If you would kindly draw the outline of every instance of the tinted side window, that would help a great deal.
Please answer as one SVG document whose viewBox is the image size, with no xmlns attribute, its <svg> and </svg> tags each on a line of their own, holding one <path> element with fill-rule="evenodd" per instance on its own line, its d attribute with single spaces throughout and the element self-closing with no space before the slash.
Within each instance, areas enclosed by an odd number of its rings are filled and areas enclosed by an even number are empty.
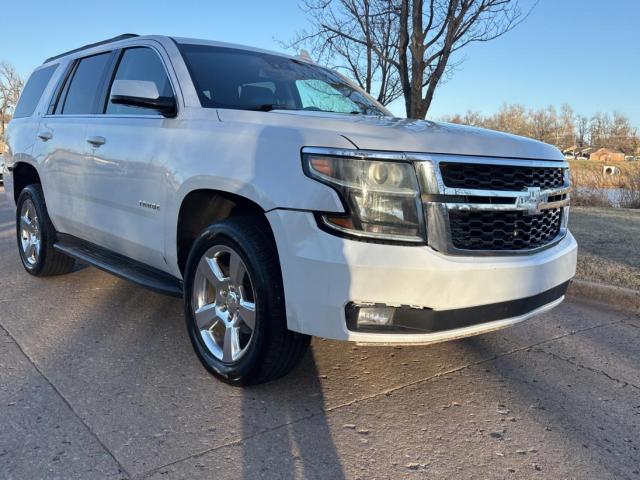
<svg viewBox="0 0 640 480">
<path fill-rule="evenodd" d="M 57 66 L 56 64 L 36 71 L 30 77 L 25 86 L 15 110 L 13 117 L 18 118 L 31 116 L 34 112 L 37 105 Z"/>
<path fill-rule="evenodd" d="M 169 97 L 173 96 L 172 88 L 163 64 L 157 53 L 149 48 L 139 47 L 125 50 L 119 64 L 114 80 L 138 80 L 154 82 L 159 92 L 160 96 Z M 108 101 L 106 114 L 132 114 L 147 115 L 155 113 L 148 109 L 124 105 L 114 104 Z"/>
<path fill-rule="evenodd" d="M 95 113 L 96 109 L 96 101 L 106 68 L 109 63 L 111 52 L 110 52 L 81 59 L 77 66 L 68 89 L 62 110 L 62 114 L 86 114 Z"/>
</svg>

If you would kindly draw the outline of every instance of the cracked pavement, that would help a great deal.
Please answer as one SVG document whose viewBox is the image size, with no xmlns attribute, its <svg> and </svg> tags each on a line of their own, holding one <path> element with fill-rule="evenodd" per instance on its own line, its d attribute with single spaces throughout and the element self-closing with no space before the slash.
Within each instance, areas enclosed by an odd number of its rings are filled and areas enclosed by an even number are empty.
<svg viewBox="0 0 640 480">
<path fill-rule="evenodd" d="M 150 292 L 91 268 L 81 268 L 69 275 L 46 279 L 31 278 L 22 269 L 16 251 L 12 210 L 0 191 L 0 478 L 9 479 L 311 478 L 509 478 L 640 478 L 640 317 L 571 299 L 547 314 L 514 327 L 478 337 L 425 347 L 363 347 L 316 338 L 302 364 L 289 376 L 275 383 L 242 390 L 222 384 L 206 373 L 192 352 L 183 323 L 181 301 Z"/>
</svg>

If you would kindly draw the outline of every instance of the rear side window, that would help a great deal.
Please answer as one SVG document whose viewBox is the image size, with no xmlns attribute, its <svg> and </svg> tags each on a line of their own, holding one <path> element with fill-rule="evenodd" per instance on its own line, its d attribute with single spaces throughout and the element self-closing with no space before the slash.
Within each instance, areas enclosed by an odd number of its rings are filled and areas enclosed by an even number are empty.
<svg viewBox="0 0 640 480">
<path fill-rule="evenodd" d="M 149 48 L 143 47 L 138 47 L 125 50 L 118 66 L 114 80 L 138 80 L 154 82 L 161 97 L 172 97 L 173 93 L 169 79 L 161 59 L 155 51 Z M 135 107 L 124 105 L 114 104 L 109 101 L 107 106 L 106 113 L 109 114 L 150 115 L 149 109 Z"/>
<path fill-rule="evenodd" d="M 105 70 L 109 64 L 111 56 L 111 52 L 106 53 L 84 58 L 80 60 L 70 81 L 62 109 L 62 114 L 90 114 L 96 112 L 97 100 L 101 85 L 104 79 Z"/>
<path fill-rule="evenodd" d="M 29 117 L 33 114 L 45 89 L 58 65 L 53 65 L 48 67 L 40 69 L 34 72 L 29 79 L 26 84 L 14 112 L 13 118 Z"/>
</svg>

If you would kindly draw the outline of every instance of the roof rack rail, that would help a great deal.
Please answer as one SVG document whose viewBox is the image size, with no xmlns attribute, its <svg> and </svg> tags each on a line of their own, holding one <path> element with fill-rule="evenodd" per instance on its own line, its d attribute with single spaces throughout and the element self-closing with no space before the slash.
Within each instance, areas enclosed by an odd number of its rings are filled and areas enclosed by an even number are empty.
<svg viewBox="0 0 640 480">
<path fill-rule="evenodd" d="M 140 35 L 130 33 L 126 33 L 101 41 L 86 45 L 60 54 L 46 59 L 43 63 L 47 63 L 56 59 L 61 58 L 67 55 L 74 53 L 97 46 L 114 42 L 131 38 L 137 37 Z"/>
</svg>

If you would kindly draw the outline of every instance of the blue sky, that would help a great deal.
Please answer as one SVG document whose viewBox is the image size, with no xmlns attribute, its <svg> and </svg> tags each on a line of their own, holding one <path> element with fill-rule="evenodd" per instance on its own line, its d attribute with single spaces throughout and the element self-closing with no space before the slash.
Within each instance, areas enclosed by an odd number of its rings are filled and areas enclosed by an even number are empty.
<svg viewBox="0 0 640 480">
<path fill-rule="evenodd" d="M 634 125 L 640 127 L 640 37 L 638 33 L 640 14 L 640 0 L 540 0 L 528 19 L 514 31 L 495 41 L 471 46 L 463 54 L 465 60 L 452 78 L 437 91 L 429 117 L 435 118 L 452 113 L 463 113 L 469 109 L 488 114 L 498 110 L 503 103 L 521 103 L 531 108 L 569 103 L 577 112 L 588 115 L 601 111 L 617 110 L 630 117 Z M 306 21 L 295 0 L 240 0 L 233 2 L 210 0 L 172 2 L 163 0 L 111 0 L 107 2 L 48 1 L 30 0 L 29 2 L 7 1 L 3 8 L 3 39 L 0 45 L 0 59 L 12 62 L 24 76 L 47 57 L 81 45 L 126 32 L 152 33 L 213 39 L 251 45 L 281 51 L 277 40 L 289 40 Z M 395 114 L 404 114 L 400 104 L 391 106 Z M 526 6 L 534 0 L 522 0 Z"/>
</svg>

